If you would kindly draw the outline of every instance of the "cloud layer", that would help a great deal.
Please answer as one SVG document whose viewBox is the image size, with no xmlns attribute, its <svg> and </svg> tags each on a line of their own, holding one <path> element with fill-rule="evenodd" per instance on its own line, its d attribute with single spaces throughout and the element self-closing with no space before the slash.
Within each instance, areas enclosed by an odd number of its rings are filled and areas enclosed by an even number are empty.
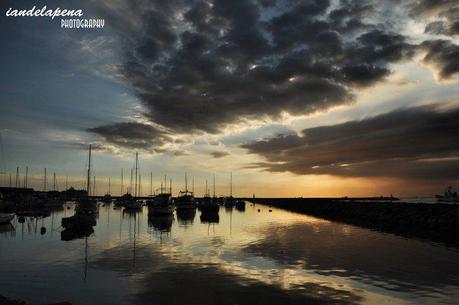
<svg viewBox="0 0 459 305">
<path fill-rule="evenodd" d="M 230 124 L 235 124 L 248 120 L 278 119 L 284 113 L 303 115 L 353 102 L 355 90 L 372 85 L 382 80 L 390 74 L 389 64 L 413 57 L 416 48 L 406 38 L 371 18 L 376 8 L 370 1 L 355 3 L 342 1 L 336 6 L 325 0 L 291 2 L 277 1 L 216 0 L 212 1 L 154 1 L 138 0 L 138 6 L 145 9 L 141 12 L 130 6 L 131 14 L 118 18 L 114 28 L 124 46 L 123 61 L 117 68 L 118 75 L 131 86 L 146 110 L 146 118 L 176 133 L 188 134 L 200 132 L 217 133 Z M 105 7 L 100 10 L 110 15 L 114 11 L 113 7 Z M 432 59 L 437 63 L 444 59 Z"/>
<path fill-rule="evenodd" d="M 457 34 L 459 6 L 456 1 L 410 1 L 394 4 L 403 20 L 386 16 L 392 2 L 311 0 L 305 1 L 256 1 L 238 0 L 188 1 L 184 0 L 164 1 L 137 0 L 133 6 L 122 2 L 108 6 L 101 4 L 99 11 L 117 21 L 111 25 L 122 46 L 121 63 L 115 65 L 116 74 L 131 87 L 144 108 L 143 117 L 152 124 L 116 123 L 89 129 L 112 144 L 128 148 L 142 148 L 161 147 L 173 140 L 172 135 L 205 133 L 218 134 L 226 127 L 253 120 L 276 120 L 286 113 L 293 115 L 305 115 L 354 102 L 357 91 L 384 81 L 391 73 L 391 64 L 415 59 L 421 53 L 421 61 L 432 68 L 439 81 L 455 77 L 459 71 L 459 47 L 453 38 Z M 250 152 L 265 157 L 267 161 L 253 165 L 271 171 L 287 171 L 299 174 L 326 174 L 357 177 L 379 176 L 421 178 L 458 178 L 458 137 L 453 131 L 458 130 L 458 110 L 441 110 L 432 106 L 404 109 L 364 120 L 304 130 L 302 135 L 285 135 L 242 145 Z M 400 29 L 409 19 L 425 25 L 425 36 L 409 37 Z M 210 154 L 215 158 L 224 157 L 225 153 L 216 151 Z"/>
<path fill-rule="evenodd" d="M 395 177 L 429 179 L 459 179 L 459 116 L 459 108 L 445 110 L 432 106 L 424 106 L 399 110 L 367 119 L 329 126 L 306 129 L 299 135 L 279 135 L 278 137 L 247 143 L 241 146 L 250 152 L 265 157 L 267 161 L 254 165 L 270 171 L 287 171 L 299 174 L 326 174 L 355 177 Z"/>
</svg>

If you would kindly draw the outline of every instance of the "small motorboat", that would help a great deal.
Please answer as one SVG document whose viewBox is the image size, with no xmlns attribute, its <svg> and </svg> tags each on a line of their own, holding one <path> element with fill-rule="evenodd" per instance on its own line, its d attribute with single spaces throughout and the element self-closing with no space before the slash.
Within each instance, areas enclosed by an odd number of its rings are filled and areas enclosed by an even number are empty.
<svg viewBox="0 0 459 305">
<path fill-rule="evenodd" d="M 6 224 L 10 223 L 13 219 L 15 215 L 16 214 L 6 213 L 0 213 L 0 224 Z"/>
</svg>

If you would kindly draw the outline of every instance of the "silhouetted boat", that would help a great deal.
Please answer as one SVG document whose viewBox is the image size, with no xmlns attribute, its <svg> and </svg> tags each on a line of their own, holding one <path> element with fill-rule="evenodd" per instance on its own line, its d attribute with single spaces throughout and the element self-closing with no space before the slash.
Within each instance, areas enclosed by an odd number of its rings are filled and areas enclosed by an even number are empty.
<svg viewBox="0 0 459 305">
<path fill-rule="evenodd" d="M 178 197 L 177 196 L 176 207 L 177 211 L 182 210 L 192 210 L 196 209 L 197 206 L 194 197 L 194 193 L 190 191 L 188 191 L 187 186 L 187 176 L 185 173 L 185 191 L 180 191 Z"/>
<path fill-rule="evenodd" d="M 108 186 L 108 192 L 103 196 L 101 201 L 107 204 L 110 204 L 112 202 L 111 189 L 111 182 L 109 177 Z"/>
<path fill-rule="evenodd" d="M 443 195 L 437 195 L 435 196 L 437 199 L 439 203 L 453 203 L 455 204 L 459 202 L 459 198 L 457 192 L 453 190 L 452 186 L 449 186 L 445 191 Z"/>
<path fill-rule="evenodd" d="M 91 170 L 91 145 L 89 145 L 89 157 L 87 177 L 87 183 L 86 196 L 78 201 L 75 210 L 75 215 L 68 217 L 63 218 L 61 223 L 62 227 L 67 230 L 62 231 L 61 235 L 61 239 L 66 240 L 71 240 L 70 236 L 84 236 L 88 232 L 93 231 L 92 227 L 96 225 L 96 221 L 95 217 L 97 213 L 97 204 L 95 200 L 89 197 L 89 192 L 91 188 L 90 182 Z"/>
<path fill-rule="evenodd" d="M 231 196 L 226 198 L 225 197 L 224 203 L 225 207 L 231 208 L 235 206 L 237 201 L 236 199 Z"/>
<path fill-rule="evenodd" d="M 156 215 L 169 215 L 173 213 L 174 209 L 172 202 L 171 194 L 167 193 L 162 193 L 157 195 L 152 199 L 152 200 L 148 202 L 148 206 L 149 214 Z"/>
<path fill-rule="evenodd" d="M 245 207 L 246 203 L 244 200 L 237 200 L 235 206 L 237 210 L 241 211 L 245 211 Z"/>
<path fill-rule="evenodd" d="M 224 199 L 224 204 L 226 208 L 231 208 L 235 206 L 237 202 L 237 201 L 232 195 L 232 173 L 230 173 L 230 195 Z"/>
<path fill-rule="evenodd" d="M 200 204 L 200 209 L 203 214 L 218 214 L 220 206 L 218 204 L 217 198 L 215 195 L 215 177 L 214 175 L 213 186 L 213 197 L 210 197 L 207 190 L 207 180 L 206 183 L 206 193 L 202 200 Z"/>
<path fill-rule="evenodd" d="M 112 202 L 112 198 L 110 194 L 108 193 L 103 196 L 101 201 L 107 204 L 111 203 Z"/>
<path fill-rule="evenodd" d="M 97 204 L 96 200 L 89 197 L 89 195 L 91 187 L 90 181 L 91 173 L 91 145 L 89 145 L 88 164 L 87 179 L 86 196 L 77 200 L 77 205 L 75 210 L 77 214 L 82 214 L 86 215 L 95 214 L 97 213 Z"/>
<path fill-rule="evenodd" d="M 143 203 L 141 201 L 137 200 L 133 199 L 135 200 L 129 202 L 124 205 L 124 209 L 127 210 L 141 210 L 143 205 Z"/>
<path fill-rule="evenodd" d="M 124 200 L 126 200 L 125 201 L 123 205 L 125 210 L 135 211 L 143 209 L 142 208 L 143 204 L 144 203 L 140 201 L 136 199 L 136 198 L 138 194 L 138 185 L 137 181 L 138 177 L 138 154 L 136 151 L 135 168 L 135 183 L 134 187 L 135 187 L 134 193 L 134 197 L 133 198 L 130 194 L 126 194 Z M 126 196 L 126 195 L 128 195 L 130 196 Z"/>
</svg>

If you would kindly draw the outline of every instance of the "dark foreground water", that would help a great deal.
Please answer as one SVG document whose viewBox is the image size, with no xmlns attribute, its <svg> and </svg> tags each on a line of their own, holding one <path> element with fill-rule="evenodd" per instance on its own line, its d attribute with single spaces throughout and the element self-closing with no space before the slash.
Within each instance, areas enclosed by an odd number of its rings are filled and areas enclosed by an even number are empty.
<svg viewBox="0 0 459 305">
<path fill-rule="evenodd" d="M 44 219 L 27 218 L 24 223 L 14 222 L 13 227 L 0 226 L 0 295 L 22 299 L 32 304 L 54 303 L 65 300 L 76 305 L 99 304 L 277 304 L 459 304 L 459 250 L 428 242 L 412 240 L 275 209 L 270 213 L 268 207 L 247 205 L 246 212 L 220 209 L 218 223 L 209 223 L 200 219 L 201 212 L 183 217 L 148 219 L 147 210 L 134 214 L 127 214 L 110 206 L 101 207 L 94 234 L 87 238 L 70 241 L 61 241 L 61 217 L 73 215 L 73 208 L 56 212 Z M 42 234 L 41 227 L 46 227 L 46 233 Z"/>
</svg>

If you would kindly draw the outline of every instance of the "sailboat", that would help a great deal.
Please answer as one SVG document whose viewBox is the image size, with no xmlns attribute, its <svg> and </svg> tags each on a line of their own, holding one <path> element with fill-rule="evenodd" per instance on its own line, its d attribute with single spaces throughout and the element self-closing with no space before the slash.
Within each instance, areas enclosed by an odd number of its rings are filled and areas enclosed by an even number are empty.
<svg viewBox="0 0 459 305">
<path fill-rule="evenodd" d="M 91 150 L 93 148 L 89 144 L 88 163 L 87 182 L 86 193 L 87 193 L 85 197 L 81 198 L 77 201 L 76 212 L 78 214 L 93 214 L 97 213 L 97 204 L 96 200 L 89 197 L 90 192 L 91 188 L 91 157 L 92 159 Z"/>
<path fill-rule="evenodd" d="M 136 198 L 138 194 L 138 185 L 137 181 L 138 177 L 138 152 L 136 152 L 135 171 L 135 178 L 134 193 L 134 197 L 130 196 L 125 196 L 129 194 L 127 194 L 123 196 L 124 202 L 124 209 L 127 211 L 136 211 L 141 210 L 142 206 L 142 202 L 137 200 Z"/>
<path fill-rule="evenodd" d="M 218 214 L 219 210 L 219 207 L 217 199 L 215 192 L 215 176 L 214 174 L 213 181 L 213 197 L 211 198 L 207 191 L 207 180 L 206 183 L 206 194 L 203 199 L 200 206 L 200 210 L 201 210 L 203 214 Z"/>
<path fill-rule="evenodd" d="M 232 195 L 232 173 L 230 173 L 230 196 L 226 198 L 225 199 L 224 201 L 225 207 L 231 208 L 235 206 L 237 201 Z"/>
<path fill-rule="evenodd" d="M 161 183 L 160 193 L 158 194 L 149 201 L 148 204 L 149 215 L 168 215 L 172 214 L 174 210 L 171 193 L 172 193 L 172 181 L 170 181 L 170 185 L 169 192 L 166 191 L 166 186 L 163 187 L 163 184 Z M 166 176 L 164 182 L 166 185 Z"/>
<path fill-rule="evenodd" d="M 107 204 L 111 203 L 112 202 L 111 189 L 111 182 L 109 177 L 108 182 L 108 192 L 103 196 L 102 201 L 103 202 Z"/>
<path fill-rule="evenodd" d="M 77 238 L 90 235 L 93 231 L 92 227 L 96 225 L 96 221 L 95 216 L 97 212 L 97 204 L 95 200 L 89 197 L 89 195 L 91 188 L 90 180 L 91 174 L 91 145 L 89 145 L 89 157 L 87 177 L 86 196 L 78 200 L 77 205 L 75 209 L 75 215 L 68 217 L 62 218 L 62 226 L 65 230 L 61 232 L 61 239 L 68 240 L 69 237 L 78 236 Z"/>
<path fill-rule="evenodd" d="M 185 189 L 184 191 L 180 191 L 178 196 L 177 198 L 176 207 L 177 211 L 186 210 L 192 210 L 196 209 L 196 204 L 194 198 L 194 194 L 193 192 L 188 190 L 187 187 L 187 175 L 185 172 Z"/>
</svg>

